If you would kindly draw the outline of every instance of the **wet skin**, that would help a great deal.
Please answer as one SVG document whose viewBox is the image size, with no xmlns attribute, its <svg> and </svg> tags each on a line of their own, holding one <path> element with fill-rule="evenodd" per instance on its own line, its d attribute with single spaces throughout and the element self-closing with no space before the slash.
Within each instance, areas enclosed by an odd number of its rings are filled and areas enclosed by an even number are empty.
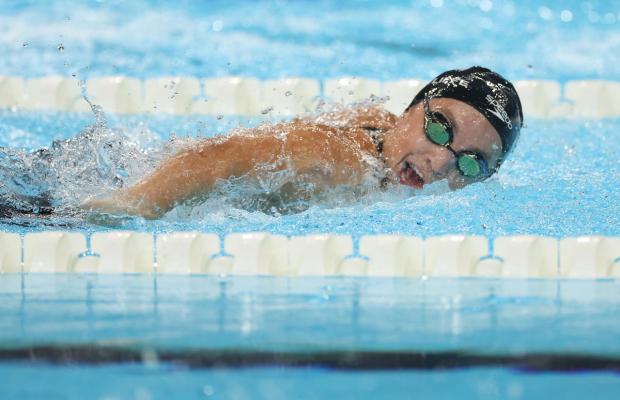
<svg viewBox="0 0 620 400">
<path fill-rule="evenodd" d="M 290 122 L 243 130 L 227 136 L 201 140 L 162 163 L 157 169 L 133 186 L 113 193 L 110 197 L 90 200 L 83 205 L 84 209 L 103 213 L 138 215 L 147 218 L 158 218 L 177 204 L 207 196 L 218 181 L 236 177 L 256 177 L 266 164 L 273 170 L 294 169 L 294 179 L 312 179 L 318 191 L 342 184 L 360 184 L 369 168 L 368 157 L 382 160 L 385 164 L 388 181 L 397 182 L 418 188 L 438 180 L 447 179 L 451 188 L 458 188 L 473 182 L 457 172 L 455 156 L 447 149 L 428 140 L 424 132 L 424 109 L 421 103 L 398 117 L 376 106 L 326 114 L 310 119 L 296 119 Z M 458 100 L 438 98 L 430 100 L 430 111 L 442 113 L 451 123 L 454 133 L 452 147 L 455 151 L 468 150 L 479 153 L 486 159 L 490 169 L 495 167 L 501 154 L 501 140 L 494 128 L 477 110 Z M 383 140 L 383 154 L 377 153 L 375 144 L 367 133 L 368 127 L 380 131 L 379 138 Z"/>
<path fill-rule="evenodd" d="M 426 136 L 424 132 L 424 110 L 421 102 L 406 113 L 399 117 L 390 131 L 386 132 L 384 140 L 384 156 L 388 167 L 394 172 L 401 183 L 415 187 L 419 187 L 443 179 L 447 179 L 450 187 L 454 189 L 462 187 L 475 181 L 461 175 L 456 167 L 456 160 L 453 154 L 446 148 L 433 143 Z M 502 146 L 500 137 L 495 129 L 482 114 L 467 104 L 457 100 L 446 98 L 431 99 L 429 103 L 431 111 L 442 113 L 451 123 L 454 135 L 451 146 L 456 151 L 468 150 L 477 152 L 485 158 L 490 169 L 494 169 L 501 155 Z"/>
</svg>

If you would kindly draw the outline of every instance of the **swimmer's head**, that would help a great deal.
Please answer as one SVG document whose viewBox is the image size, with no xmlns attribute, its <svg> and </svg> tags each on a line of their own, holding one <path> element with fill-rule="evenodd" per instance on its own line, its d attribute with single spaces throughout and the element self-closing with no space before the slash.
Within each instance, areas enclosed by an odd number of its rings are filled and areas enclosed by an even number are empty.
<svg viewBox="0 0 620 400">
<path fill-rule="evenodd" d="M 417 187 L 445 178 L 453 189 L 485 179 L 496 171 L 512 148 L 519 134 L 523 119 L 520 100 L 512 84 L 498 74 L 482 67 L 473 67 L 468 69 L 447 71 L 434 79 L 419 92 L 401 117 L 390 135 L 385 136 L 384 155 L 388 164 L 395 172 L 401 183 Z"/>
<path fill-rule="evenodd" d="M 499 74 L 483 67 L 476 66 L 463 70 L 452 70 L 442 73 L 425 86 L 415 97 L 405 112 L 425 99 L 438 98 L 449 98 L 461 101 L 471 106 L 483 115 L 496 130 L 502 140 L 502 156 L 500 163 L 511 150 L 519 135 L 523 120 L 521 103 L 518 95 L 513 85 Z"/>
</svg>

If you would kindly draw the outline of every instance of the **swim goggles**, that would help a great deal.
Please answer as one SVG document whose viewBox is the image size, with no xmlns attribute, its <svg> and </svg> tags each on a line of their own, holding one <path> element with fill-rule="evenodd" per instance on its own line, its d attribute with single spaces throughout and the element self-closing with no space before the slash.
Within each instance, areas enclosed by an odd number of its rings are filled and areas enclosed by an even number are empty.
<svg viewBox="0 0 620 400">
<path fill-rule="evenodd" d="M 475 152 L 466 150 L 457 152 L 451 146 L 453 139 L 453 130 L 450 122 L 442 113 L 430 111 L 428 96 L 426 96 L 423 101 L 424 105 L 424 129 L 426 137 L 433 143 L 447 148 L 454 156 L 456 160 L 456 166 L 461 175 L 478 180 L 483 180 L 490 176 L 494 171 L 489 170 L 486 160 L 479 154 Z"/>
</svg>

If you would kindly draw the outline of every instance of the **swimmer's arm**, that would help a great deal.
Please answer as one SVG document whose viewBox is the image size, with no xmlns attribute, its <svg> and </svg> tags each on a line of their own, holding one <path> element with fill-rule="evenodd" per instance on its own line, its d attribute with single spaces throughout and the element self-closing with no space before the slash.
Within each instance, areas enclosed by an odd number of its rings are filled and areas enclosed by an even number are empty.
<svg viewBox="0 0 620 400">
<path fill-rule="evenodd" d="M 255 162 L 267 162 L 273 155 L 272 146 L 276 144 L 269 137 L 239 136 L 232 136 L 224 138 L 208 139 L 183 150 L 164 162 L 152 173 L 133 186 L 119 191 L 108 198 L 92 200 L 81 206 L 87 210 L 118 214 L 138 215 L 147 218 L 158 218 L 172 208 L 175 204 L 208 192 L 218 180 L 241 175 L 249 171 Z"/>
<path fill-rule="evenodd" d="M 208 193 L 219 180 L 247 175 L 251 176 L 255 174 L 255 167 L 260 164 L 274 163 L 279 155 L 283 154 L 289 157 L 295 167 L 295 173 L 300 174 L 311 172 L 323 175 L 326 184 L 333 185 L 348 182 L 351 177 L 362 170 L 362 165 L 358 156 L 347 146 L 339 142 L 333 132 L 300 130 L 290 132 L 285 143 L 271 135 L 241 135 L 204 141 L 194 147 L 182 151 L 165 162 L 151 174 L 132 187 L 117 192 L 110 198 L 90 201 L 81 206 L 87 210 L 118 214 L 138 215 L 147 218 L 158 218 L 179 203 Z"/>
</svg>

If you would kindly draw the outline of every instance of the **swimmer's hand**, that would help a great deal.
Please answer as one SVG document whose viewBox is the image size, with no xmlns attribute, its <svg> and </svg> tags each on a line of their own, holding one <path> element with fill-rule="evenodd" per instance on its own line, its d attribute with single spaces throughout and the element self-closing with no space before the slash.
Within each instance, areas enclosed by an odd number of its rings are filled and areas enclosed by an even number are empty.
<svg viewBox="0 0 620 400">
<path fill-rule="evenodd" d="M 110 197 L 90 199 L 79 206 L 80 208 L 90 213 L 117 215 L 134 216 L 139 216 L 148 219 L 155 219 L 160 217 L 164 213 L 159 211 L 157 207 L 153 207 L 149 205 L 144 201 L 136 201 L 129 193 L 118 191 Z"/>
</svg>

